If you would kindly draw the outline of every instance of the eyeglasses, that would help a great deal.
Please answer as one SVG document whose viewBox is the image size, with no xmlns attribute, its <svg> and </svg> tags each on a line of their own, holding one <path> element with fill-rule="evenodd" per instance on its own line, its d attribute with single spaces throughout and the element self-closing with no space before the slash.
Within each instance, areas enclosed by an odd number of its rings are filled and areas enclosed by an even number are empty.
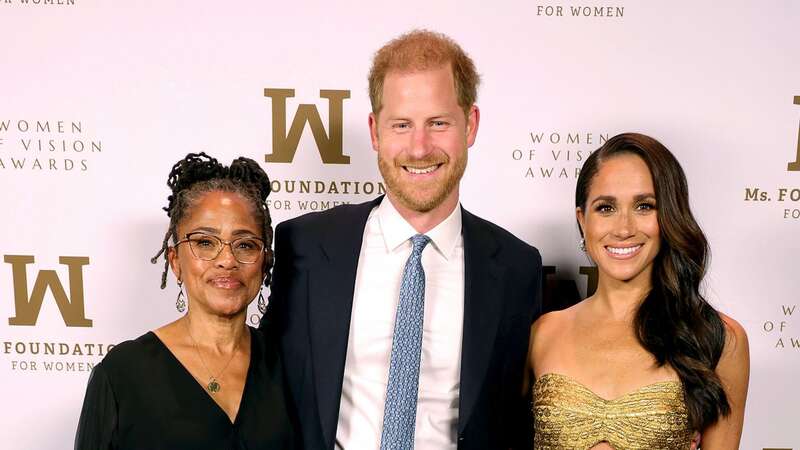
<svg viewBox="0 0 800 450">
<path fill-rule="evenodd" d="M 196 258 L 207 261 L 215 260 L 221 253 L 225 245 L 229 245 L 236 261 L 243 264 L 251 264 L 257 262 L 265 247 L 262 239 L 255 237 L 244 237 L 228 241 L 223 240 L 215 236 L 200 232 L 187 233 L 184 239 L 177 242 L 176 246 L 182 243 L 188 242 L 191 252 Z"/>
</svg>

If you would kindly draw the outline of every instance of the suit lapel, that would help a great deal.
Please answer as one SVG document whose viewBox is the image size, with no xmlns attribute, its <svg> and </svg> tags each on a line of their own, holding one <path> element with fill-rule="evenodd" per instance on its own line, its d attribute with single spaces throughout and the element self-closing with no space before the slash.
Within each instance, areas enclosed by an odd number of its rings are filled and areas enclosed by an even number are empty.
<svg viewBox="0 0 800 450">
<path fill-rule="evenodd" d="M 471 213 L 463 209 L 462 218 L 462 228 L 464 243 L 465 280 L 464 303 L 464 316 L 461 367 L 459 422 L 458 431 L 462 432 L 469 420 L 480 392 L 491 356 L 502 310 L 504 267 L 497 263 L 494 256 L 498 250 L 498 245 L 494 239 Z"/>
<path fill-rule="evenodd" d="M 320 250 L 322 254 L 318 264 L 309 269 L 309 325 L 313 375 L 320 421 L 326 443 L 325 448 L 333 448 L 333 441 L 338 421 L 338 415 L 347 347 L 355 282 L 364 229 L 370 212 L 381 201 L 380 197 L 374 201 L 358 205 L 354 211 L 336 216 L 332 215 L 328 231 L 323 237 Z"/>
</svg>

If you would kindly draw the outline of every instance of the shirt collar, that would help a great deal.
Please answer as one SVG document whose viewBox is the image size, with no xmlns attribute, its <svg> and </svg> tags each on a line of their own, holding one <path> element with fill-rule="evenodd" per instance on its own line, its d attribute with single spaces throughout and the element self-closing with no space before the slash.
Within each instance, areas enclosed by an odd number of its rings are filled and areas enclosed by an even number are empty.
<svg viewBox="0 0 800 450">
<path fill-rule="evenodd" d="M 388 198 L 384 197 L 376 211 L 377 216 L 387 252 L 392 252 L 405 243 L 418 233 L 400 214 Z M 461 237 L 462 221 L 461 207 L 459 203 L 447 218 L 425 234 L 439 253 L 448 261 L 451 257 Z"/>
</svg>

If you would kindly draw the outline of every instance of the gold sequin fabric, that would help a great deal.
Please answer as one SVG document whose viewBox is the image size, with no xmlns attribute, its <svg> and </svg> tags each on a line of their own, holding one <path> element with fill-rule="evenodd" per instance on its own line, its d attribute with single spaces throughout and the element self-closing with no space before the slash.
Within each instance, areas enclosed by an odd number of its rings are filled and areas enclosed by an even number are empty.
<svg viewBox="0 0 800 450">
<path fill-rule="evenodd" d="M 686 450 L 690 448 L 693 433 L 689 426 L 682 385 L 679 381 L 666 381 L 648 385 L 613 400 L 603 399 L 580 383 L 564 375 L 552 373 L 543 375 L 535 382 L 533 410 L 535 431 L 534 450 L 587 450 L 604 441 L 617 450 Z"/>
</svg>

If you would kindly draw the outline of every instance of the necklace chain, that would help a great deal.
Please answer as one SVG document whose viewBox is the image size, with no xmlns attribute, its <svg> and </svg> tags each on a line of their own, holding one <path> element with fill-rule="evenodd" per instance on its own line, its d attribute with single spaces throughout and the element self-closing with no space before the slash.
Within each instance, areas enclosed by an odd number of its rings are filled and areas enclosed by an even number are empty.
<svg viewBox="0 0 800 450">
<path fill-rule="evenodd" d="M 206 364 L 199 349 L 199 347 L 191 332 L 190 325 L 190 320 L 187 314 L 186 318 L 187 330 L 199 359 L 204 368 L 209 375 L 209 381 L 206 388 L 209 393 L 214 394 L 221 390 L 221 386 L 218 380 L 231 363 L 238 349 L 240 340 L 236 342 L 230 357 L 221 371 L 215 376 L 213 374 Z"/>
</svg>

